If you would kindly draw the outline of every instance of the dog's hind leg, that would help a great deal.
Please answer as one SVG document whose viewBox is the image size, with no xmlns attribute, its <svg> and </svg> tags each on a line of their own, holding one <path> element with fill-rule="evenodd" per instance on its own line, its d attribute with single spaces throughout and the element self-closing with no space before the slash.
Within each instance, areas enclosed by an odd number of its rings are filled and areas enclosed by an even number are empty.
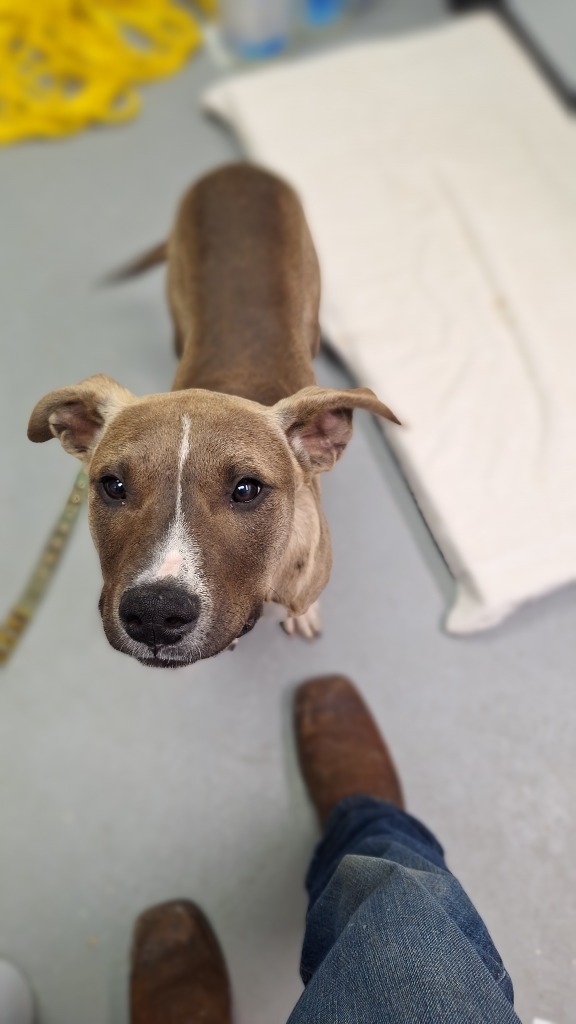
<svg viewBox="0 0 576 1024">
<path fill-rule="evenodd" d="M 182 357 L 184 346 L 184 342 L 180 331 L 178 326 L 174 320 L 173 336 L 173 340 L 174 348 L 176 354 L 179 359 Z"/>
</svg>

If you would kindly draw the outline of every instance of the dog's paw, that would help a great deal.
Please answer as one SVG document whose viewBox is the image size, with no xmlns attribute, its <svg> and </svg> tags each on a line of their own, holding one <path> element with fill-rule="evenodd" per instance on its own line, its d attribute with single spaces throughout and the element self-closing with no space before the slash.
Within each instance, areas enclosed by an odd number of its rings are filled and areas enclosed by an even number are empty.
<svg viewBox="0 0 576 1024">
<path fill-rule="evenodd" d="M 234 651 L 236 648 L 239 642 L 239 638 L 235 638 L 229 645 L 226 649 L 229 651 Z"/>
<path fill-rule="evenodd" d="M 315 639 L 321 633 L 320 612 L 320 607 L 318 602 L 314 602 L 304 614 L 297 616 L 288 616 L 281 624 L 285 632 L 290 636 L 299 635 L 311 640 Z"/>
</svg>

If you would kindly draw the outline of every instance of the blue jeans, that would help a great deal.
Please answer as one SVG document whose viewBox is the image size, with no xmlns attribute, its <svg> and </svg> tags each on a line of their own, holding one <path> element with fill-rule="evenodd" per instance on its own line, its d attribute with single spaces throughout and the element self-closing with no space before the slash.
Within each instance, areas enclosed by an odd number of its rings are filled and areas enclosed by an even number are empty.
<svg viewBox="0 0 576 1024">
<path fill-rule="evenodd" d="M 521 1024 L 513 1009 L 513 990 L 510 978 L 481 918 L 444 861 L 443 850 L 435 838 L 418 820 L 386 802 L 366 797 L 351 797 L 340 802 L 332 814 L 312 862 L 306 882 L 310 899 L 301 962 L 301 974 L 305 989 L 287 1024 L 510 1024 Z"/>
</svg>

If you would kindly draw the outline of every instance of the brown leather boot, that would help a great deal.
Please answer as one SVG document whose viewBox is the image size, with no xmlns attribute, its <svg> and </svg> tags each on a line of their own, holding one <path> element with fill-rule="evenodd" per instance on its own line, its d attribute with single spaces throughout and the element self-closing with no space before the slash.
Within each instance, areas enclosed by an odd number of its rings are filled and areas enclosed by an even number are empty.
<svg viewBox="0 0 576 1024">
<path fill-rule="evenodd" d="M 136 920 L 133 935 L 130 989 L 130 1024 L 190 1024 L 197 1021 L 203 1024 L 231 1024 L 232 1020 L 230 986 L 225 963 L 219 944 L 205 916 L 195 904 L 185 900 L 174 900 L 148 909 Z"/>
<path fill-rule="evenodd" d="M 343 676 L 326 676 L 312 679 L 300 685 L 296 691 L 294 706 L 296 740 L 301 770 L 310 796 L 323 826 L 337 802 L 346 796 L 363 795 L 387 800 L 399 808 L 405 807 L 400 783 L 392 758 L 372 716 L 355 686 Z"/>
</svg>

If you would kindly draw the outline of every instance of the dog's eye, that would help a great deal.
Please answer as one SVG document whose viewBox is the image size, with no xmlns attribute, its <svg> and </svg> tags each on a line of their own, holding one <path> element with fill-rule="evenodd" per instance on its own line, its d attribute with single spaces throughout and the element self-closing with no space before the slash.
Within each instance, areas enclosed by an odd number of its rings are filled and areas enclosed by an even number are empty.
<svg viewBox="0 0 576 1024">
<path fill-rule="evenodd" d="M 237 484 L 232 494 L 232 501 L 236 503 L 248 503 L 252 501 L 261 493 L 263 485 L 255 479 L 249 478 L 242 478 Z"/>
<path fill-rule="evenodd" d="M 119 479 L 111 475 L 107 475 L 102 477 L 100 482 L 103 490 L 107 497 L 116 501 L 124 501 L 126 498 L 126 491 L 123 482 Z"/>
</svg>

